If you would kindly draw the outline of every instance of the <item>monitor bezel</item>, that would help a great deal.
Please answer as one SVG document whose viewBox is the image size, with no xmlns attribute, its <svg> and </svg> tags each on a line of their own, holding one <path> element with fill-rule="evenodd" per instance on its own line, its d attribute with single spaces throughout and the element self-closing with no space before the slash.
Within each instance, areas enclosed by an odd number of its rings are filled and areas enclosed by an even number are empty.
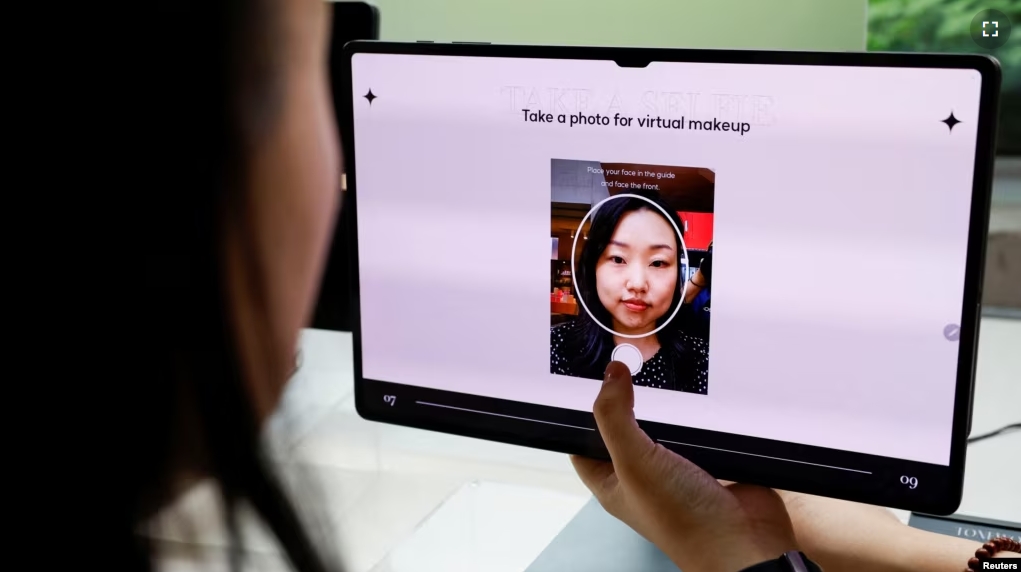
<svg viewBox="0 0 1021 572">
<path fill-rule="evenodd" d="M 727 434 L 702 435 L 753 450 L 784 450 L 821 458 L 842 458 L 841 454 L 854 455 L 873 466 L 896 467 L 899 463 L 929 476 L 937 484 L 922 494 L 891 484 L 864 483 L 860 477 L 830 478 L 824 469 L 806 466 L 795 471 L 760 454 L 754 463 L 736 462 L 731 453 L 688 447 L 676 448 L 717 478 L 934 514 L 952 514 L 961 503 L 967 442 L 970 428 L 986 239 L 988 229 L 1000 80 L 999 63 L 993 58 L 977 54 L 861 53 L 504 45 L 477 43 L 462 43 L 354 41 L 344 47 L 343 76 L 337 83 L 345 91 L 334 96 L 346 103 L 337 115 L 344 144 L 347 190 L 343 208 L 357 210 L 357 180 L 351 59 L 359 53 L 464 57 L 611 61 L 626 67 L 644 67 L 653 62 L 918 68 L 973 69 L 982 76 L 960 331 L 958 363 L 949 466 L 932 465 Z M 350 259 L 355 406 L 360 416 L 369 420 L 597 458 L 609 458 L 588 413 L 365 379 L 363 375 L 357 235 L 357 215 L 344 236 Z M 434 414 L 392 404 L 381 397 L 401 393 L 423 398 L 471 405 Z M 512 415 L 471 415 L 479 409 L 508 412 L 523 411 L 549 419 L 569 419 L 572 423 L 548 424 L 534 430 Z M 640 425 L 656 438 L 675 427 L 642 421 Z M 696 436 L 697 428 L 681 428 Z"/>
</svg>

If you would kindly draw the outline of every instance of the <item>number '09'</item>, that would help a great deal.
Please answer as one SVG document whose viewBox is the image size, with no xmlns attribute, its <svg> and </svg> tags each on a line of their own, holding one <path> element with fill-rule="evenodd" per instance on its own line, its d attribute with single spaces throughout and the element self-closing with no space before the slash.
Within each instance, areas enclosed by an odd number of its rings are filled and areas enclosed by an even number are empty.
<svg viewBox="0 0 1021 572">
<path fill-rule="evenodd" d="M 918 485 L 918 479 L 915 477 L 905 476 L 900 476 L 900 483 L 907 486 L 911 489 L 916 489 Z"/>
</svg>

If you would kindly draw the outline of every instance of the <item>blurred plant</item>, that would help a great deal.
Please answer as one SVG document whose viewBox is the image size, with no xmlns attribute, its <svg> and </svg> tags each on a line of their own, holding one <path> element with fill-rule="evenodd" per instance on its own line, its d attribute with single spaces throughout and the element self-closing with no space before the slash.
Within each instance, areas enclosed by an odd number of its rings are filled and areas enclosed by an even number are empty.
<svg viewBox="0 0 1021 572">
<path fill-rule="evenodd" d="M 873 51 L 905 51 L 990 53 L 999 59 L 1003 68 L 1004 89 L 1016 89 L 1021 87 L 1021 31 L 1016 28 L 1021 25 L 1021 0 L 870 0 L 868 18 L 868 50 Z M 985 50 L 977 46 L 970 36 L 970 25 L 975 15 L 985 9 L 996 9 L 1007 15 L 1013 27 L 1008 43 L 995 50 Z"/>
<path fill-rule="evenodd" d="M 933 52 L 956 52 L 983 53 L 995 56 L 1001 63 L 1003 82 L 999 131 L 999 151 L 1011 154 L 1021 154 L 1021 28 L 1021 0 L 869 0 L 867 47 L 871 51 Z M 994 50 L 981 49 L 971 38 L 970 27 L 974 16 L 984 9 L 995 9 L 1007 15 L 1012 24 L 1011 34 L 1006 44 Z"/>
</svg>

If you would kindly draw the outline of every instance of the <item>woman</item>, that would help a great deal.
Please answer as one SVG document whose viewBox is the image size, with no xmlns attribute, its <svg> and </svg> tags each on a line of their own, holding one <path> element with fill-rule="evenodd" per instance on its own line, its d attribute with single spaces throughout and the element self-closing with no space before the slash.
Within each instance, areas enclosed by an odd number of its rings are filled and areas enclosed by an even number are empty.
<svg viewBox="0 0 1021 572">
<path fill-rule="evenodd" d="M 680 328 L 680 320 L 673 320 L 674 311 L 682 302 L 684 253 L 676 229 L 683 228 L 679 217 L 652 192 L 637 195 L 644 198 L 624 197 L 608 200 L 593 214 L 590 229 L 580 255 L 576 279 L 578 293 L 588 310 L 571 322 L 551 327 L 551 373 L 595 379 L 601 379 L 615 346 L 625 343 L 634 346 L 641 353 L 643 365 L 632 381 L 637 385 L 703 394 L 707 393 L 708 345 L 704 338 L 688 334 Z"/>
<path fill-rule="evenodd" d="M 58 244 L 61 260 L 86 260 L 60 299 L 59 323 L 88 325 L 88 335 L 74 336 L 74 375 L 53 376 L 68 381 L 59 393 L 73 408 L 64 419 L 72 429 L 60 449 L 85 456 L 78 466 L 89 467 L 55 489 L 67 494 L 64 511 L 89 518 L 71 534 L 89 534 L 86 555 L 104 570 L 141 570 L 153 567 L 153 547 L 137 532 L 143 523 L 201 480 L 212 479 L 220 490 L 228 524 L 246 503 L 263 518 L 298 571 L 334 570 L 280 486 L 260 443 L 260 430 L 277 405 L 293 365 L 298 333 L 310 315 L 338 205 L 340 152 L 327 73 L 329 5 L 319 0 L 184 0 L 135 7 L 78 27 L 90 35 L 67 52 L 89 76 L 88 87 L 66 101 L 77 116 L 97 124 L 95 129 L 63 129 L 62 136 L 85 138 L 66 159 L 82 159 L 82 169 L 63 169 L 84 181 L 74 187 L 85 206 L 70 222 L 81 224 L 73 240 Z M 114 331 L 107 337 L 97 332 L 102 325 Z"/>
<path fill-rule="evenodd" d="M 43 453 L 59 450 L 61 463 L 79 453 L 77 463 L 48 472 L 60 481 L 44 490 L 55 502 L 53 509 L 35 511 L 48 521 L 31 530 L 54 545 L 38 556 L 49 570 L 61 555 L 106 570 L 147 570 L 155 567 L 155 549 L 140 532 L 147 521 L 201 479 L 212 479 L 221 491 L 227 524 L 237 531 L 239 507 L 248 503 L 268 526 L 296 571 L 340 570 L 325 554 L 329 547 L 312 542 L 303 520 L 283 491 L 259 442 L 260 429 L 281 398 L 300 328 L 310 315 L 337 206 L 338 144 L 327 85 L 326 54 L 328 15 L 322 0 L 182 0 L 133 6 L 154 12 L 148 18 L 132 11 L 133 25 L 105 17 L 78 27 L 95 42 L 115 40 L 110 46 L 83 40 L 66 54 L 85 65 L 92 80 L 67 109 L 102 130 L 64 130 L 64 135 L 91 143 L 76 149 L 82 169 L 63 169 L 64 175 L 103 182 L 95 192 L 74 191 L 84 207 L 66 221 L 80 224 L 73 241 L 57 242 L 46 262 L 72 285 L 50 301 L 57 324 L 71 334 L 58 363 L 43 365 L 45 390 L 68 406 L 55 415 L 66 427 Z M 595 414 L 615 463 L 575 459 L 580 475 L 613 512 L 651 539 L 687 571 L 737 570 L 798 546 L 788 516 L 777 494 L 759 487 L 723 486 L 677 455 L 652 445 L 634 422 L 630 379 L 616 368 L 600 395 Z M 50 374 L 49 367 L 68 366 L 68 375 Z M 76 540 L 84 544 L 79 551 L 65 546 Z"/>
</svg>

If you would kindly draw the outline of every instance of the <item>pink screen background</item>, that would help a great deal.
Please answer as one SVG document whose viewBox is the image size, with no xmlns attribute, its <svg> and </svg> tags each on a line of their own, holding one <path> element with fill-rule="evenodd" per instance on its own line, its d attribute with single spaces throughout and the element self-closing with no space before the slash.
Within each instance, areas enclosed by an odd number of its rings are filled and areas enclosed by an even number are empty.
<svg viewBox="0 0 1021 572">
<path fill-rule="evenodd" d="M 959 344 L 943 338 L 943 327 L 960 321 L 981 76 L 973 70 L 655 63 L 644 69 L 621 68 L 612 62 L 358 54 L 352 60 L 364 374 L 366 378 L 588 411 L 600 382 L 549 374 L 550 158 L 708 167 L 715 171 L 713 311 L 707 396 L 636 387 L 636 414 L 641 419 L 938 464 L 948 464 Z M 576 112 L 740 120 L 753 124 L 744 137 L 733 133 L 524 123 L 522 108 L 559 114 Z M 963 122 L 950 131 L 941 121 L 951 110 Z M 370 88 L 377 97 L 370 105 L 363 96 Z"/>
</svg>

